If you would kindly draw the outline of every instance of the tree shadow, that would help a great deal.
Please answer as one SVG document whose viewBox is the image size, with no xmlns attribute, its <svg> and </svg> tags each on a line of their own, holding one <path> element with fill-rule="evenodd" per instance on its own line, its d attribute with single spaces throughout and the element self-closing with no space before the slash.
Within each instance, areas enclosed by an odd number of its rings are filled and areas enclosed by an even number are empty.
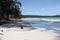
<svg viewBox="0 0 60 40">
<path fill-rule="evenodd" d="M 9 22 L 0 26 L 0 27 L 5 28 L 14 28 L 12 27 L 16 28 L 17 27 L 21 29 L 21 26 L 24 28 L 22 29 L 26 28 L 30 30 L 25 30 L 28 31 L 36 29 L 31 27 L 33 26 L 29 23 L 29 22 L 21 20 L 12 20 L 14 21 L 9 21 Z M 30 28 L 31 29 L 29 29 L 29 28 Z"/>
</svg>

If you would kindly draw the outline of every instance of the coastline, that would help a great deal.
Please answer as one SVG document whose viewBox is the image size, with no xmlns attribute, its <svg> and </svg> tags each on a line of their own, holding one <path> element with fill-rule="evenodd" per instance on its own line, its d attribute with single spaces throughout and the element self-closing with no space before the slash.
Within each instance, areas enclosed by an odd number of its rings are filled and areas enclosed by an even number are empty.
<svg viewBox="0 0 60 40">
<path fill-rule="evenodd" d="M 60 35 L 56 34 L 56 33 L 55 34 L 53 30 L 50 30 L 50 31 L 42 31 L 45 30 L 44 28 L 32 28 L 32 27 L 24 27 L 22 30 L 20 27 L 18 27 L 15 25 L 15 27 L 11 27 L 11 28 L 4 28 L 4 27 L 2 28 L 0 27 L 0 33 L 4 35 L 0 35 L 1 40 L 53 40 L 56 39 L 56 36 L 60 36 Z M 19 22 L 20 19 L 17 19 L 17 20 L 13 21 L 13 23 L 18 22 L 20 24 L 20 23 L 23 23 L 26 22 L 26 21 L 21 22 L 21 21 Z M 25 19 L 21 19 L 21 20 L 25 20 Z M 4 24 L 4 26 L 7 24 Z M 2 32 L 2 30 L 4 31 Z M 33 19 L 30 19 L 33 20 Z M 36 20 L 34 19 L 34 20 Z M 27 20 L 27 19 L 26 19 Z M 29 20 L 29 19 L 28 19 Z M 18 20 L 18 21 L 17 20 Z M 11 24 L 10 25 L 11 25 Z"/>
<path fill-rule="evenodd" d="M 13 28 L 9 29 L 7 28 L 2 31 L 4 32 L 0 32 L 1 33 L 4 35 L 0 35 L 1 39 L 4 40 L 54 40 L 56 36 L 59 36 L 56 34 L 52 32 L 54 31 L 49 31 L 45 32 L 40 29 L 36 29 L 28 31 L 24 31 L 24 29 Z"/>
</svg>

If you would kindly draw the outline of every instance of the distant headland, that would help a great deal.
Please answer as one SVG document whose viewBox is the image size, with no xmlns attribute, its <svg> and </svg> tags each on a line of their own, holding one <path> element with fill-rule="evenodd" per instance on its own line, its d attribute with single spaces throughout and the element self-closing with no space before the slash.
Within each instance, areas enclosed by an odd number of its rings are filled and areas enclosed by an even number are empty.
<svg viewBox="0 0 60 40">
<path fill-rule="evenodd" d="M 28 17 L 28 18 L 31 17 L 39 17 L 37 18 L 42 17 L 60 17 L 60 15 L 59 15 L 47 16 L 35 15 L 22 15 L 23 18 Z"/>
</svg>

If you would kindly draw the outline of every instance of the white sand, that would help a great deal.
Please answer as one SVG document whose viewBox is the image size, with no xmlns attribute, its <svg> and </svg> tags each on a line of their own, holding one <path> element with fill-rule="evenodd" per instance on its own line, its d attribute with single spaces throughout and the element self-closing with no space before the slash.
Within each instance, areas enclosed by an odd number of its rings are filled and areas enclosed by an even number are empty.
<svg viewBox="0 0 60 40">
<path fill-rule="evenodd" d="M 58 35 L 54 33 L 53 34 L 53 30 L 49 31 L 41 31 L 46 29 L 41 28 L 43 29 L 36 29 L 28 31 L 24 31 L 24 30 L 28 30 L 28 28 L 26 29 L 27 28 L 22 29 L 18 28 L 12 28 L 8 29 L 6 28 L 4 29 L 3 27 L 1 30 L 3 29 L 3 32 L 0 31 L 0 33 L 4 34 L 2 35 L 0 35 L 0 39 L 3 40 L 54 40 L 56 38 L 54 37 Z"/>
<path fill-rule="evenodd" d="M 18 28 L 0 28 L 0 36 L 0 40 L 55 40 L 55 36 L 59 36 L 55 33 L 54 32 L 53 30 L 47 31 L 41 31 L 46 29 L 42 28 L 38 28 L 33 30 L 30 29 L 32 28 L 26 28 L 22 29 Z M 3 31 L 2 33 L 1 31 L 2 29 Z M 24 20 L 25 20 L 25 19 L 24 18 Z M 29 18 L 29 20 L 30 20 L 30 19 Z M 55 29 L 56 29 L 56 28 L 55 27 Z M 58 28 L 57 27 L 57 29 L 58 29 Z M 1 34 L 2 34 L 2 35 L 1 36 Z"/>
</svg>

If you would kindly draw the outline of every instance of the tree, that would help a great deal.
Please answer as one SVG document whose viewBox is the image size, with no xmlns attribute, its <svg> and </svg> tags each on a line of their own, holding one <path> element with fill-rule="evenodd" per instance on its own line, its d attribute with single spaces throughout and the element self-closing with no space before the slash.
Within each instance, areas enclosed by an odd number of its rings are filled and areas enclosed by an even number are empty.
<svg viewBox="0 0 60 40">
<path fill-rule="evenodd" d="M 20 7 L 21 7 L 21 4 L 20 2 L 17 2 L 17 0 L 0 0 L 0 18 L 7 20 L 9 20 L 9 15 L 12 15 L 10 14 L 15 15 L 16 18 L 20 16 L 18 15 L 21 15 L 21 12 L 19 8 Z M 19 5 L 20 5 L 20 6 L 19 6 Z"/>
<path fill-rule="evenodd" d="M 14 13 L 14 17 L 17 18 L 20 16 L 21 16 L 21 11 L 19 7 L 20 4 L 20 8 L 22 6 L 20 2 L 14 2 L 13 7 L 12 11 L 13 10 L 12 12 Z M 20 15 L 19 16 L 19 14 L 20 14 Z"/>
</svg>

